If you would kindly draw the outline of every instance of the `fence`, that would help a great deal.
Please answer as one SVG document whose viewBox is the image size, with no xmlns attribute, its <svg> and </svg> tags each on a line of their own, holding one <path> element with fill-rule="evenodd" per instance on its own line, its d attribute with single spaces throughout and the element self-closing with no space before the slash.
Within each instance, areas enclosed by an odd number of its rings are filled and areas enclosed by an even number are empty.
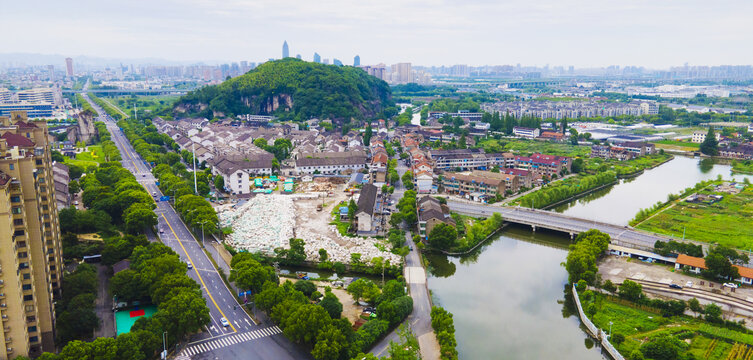
<svg viewBox="0 0 753 360">
<path fill-rule="evenodd" d="M 601 344 L 604 350 L 615 360 L 624 360 L 624 358 L 614 347 L 608 340 L 608 335 L 602 330 L 597 328 L 584 312 L 580 301 L 575 284 L 573 284 L 572 293 L 578 312 L 580 319 L 589 331 L 591 335 L 597 339 Z"/>
</svg>

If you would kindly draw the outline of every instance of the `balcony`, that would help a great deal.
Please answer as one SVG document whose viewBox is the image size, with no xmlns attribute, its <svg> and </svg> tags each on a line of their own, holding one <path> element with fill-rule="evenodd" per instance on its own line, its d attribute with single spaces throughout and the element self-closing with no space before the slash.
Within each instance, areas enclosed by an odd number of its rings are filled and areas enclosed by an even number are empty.
<svg viewBox="0 0 753 360">
<path fill-rule="evenodd" d="M 12 339 L 11 337 L 7 337 L 5 340 L 6 344 L 9 343 L 11 343 Z"/>
<path fill-rule="evenodd" d="M 0 318 L 1 318 L 3 322 L 8 321 L 9 319 L 8 315 L 3 314 L 3 315 L 0 316 Z"/>
<path fill-rule="evenodd" d="M 4 293 L 0 293 L 0 299 L 4 299 L 5 298 L 5 294 Z"/>
<path fill-rule="evenodd" d="M 11 353 L 13 352 L 13 348 L 11 347 L 9 347 L 6 349 L 7 353 Z"/>
</svg>

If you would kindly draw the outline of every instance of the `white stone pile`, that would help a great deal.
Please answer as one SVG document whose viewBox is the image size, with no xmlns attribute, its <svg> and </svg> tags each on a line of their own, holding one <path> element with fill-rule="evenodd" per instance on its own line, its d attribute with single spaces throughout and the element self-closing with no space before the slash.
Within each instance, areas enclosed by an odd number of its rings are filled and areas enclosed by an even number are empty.
<svg viewBox="0 0 753 360">
<path fill-rule="evenodd" d="M 322 248 L 327 251 L 329 261 L 336 262 L 350 263 L 352 253 L 360 253 L 362 262 L 368 262 L 375 257 L 382 257 L 385 261 L 389 260 L 392 265 L 399 264 L 401 260 L 399 256 L 387 251 L 381 251 L 375 245 L 380 241 L 374 238 L 348 237 L 341 236 L 335 226 L 329 226 L 330 233 L 335 234 L 335 237 L 339 239 L 339 243 L 345 243 L 349 246 L 342 246 L 334 239 L 304 230 L 298 232 L 296 236 L 305 240 L 305 251 L 307 256 L 307 260 L 315 261 L 319 261 L 320 257 L 318 251 Z M 386 245 L 386 249 L 389 249 L 389 245 Z"/>
<path fill-rule="evenodd" d="M 237 249 L 243 249 L 253 252 L 259 251 L 268 254 L 273 254 L 276 247 L 288 247 L 289 238 L 293 237 L 293 229 L 295 225 L 295 211 L 292 198 L 284 195 L 269 195 L 265 196 L 256 196 L 241 206 L 234 209 L 226 210 L 218 213 L 222 226 L 232 226 L 233 232 L 228 238 L 229 244 Z"/>
<path fill-rule="evenodd" d="M 328 225 L 328 236 L 315 233 L 306 229 L 294 229 L 296 225 L 296 209 L 294 203 L 295 199 L 315 199 L 321 194 L 310 194 L 280 195 L 273 194 L 254 197 L 242 205 L 235 208 L 229 207 L 218 208 L 218 214 L 222 227 L 231 226 L 234 232 L 227 237 L 227 242 L 236 249 L 242 249 L 252 252 L 261 252 L 272 256 L 276 248 L 289 248 L 289 239 L 293 237 L 302 238 L 305 242 L 305 251 L 309 261 L 320 261 L 318 250 L 323 248 L 327 251 L 329 260 L 333 262 L 350 263 L 351 253 L 360 253 L 362 262 L 368 262 L 375 257 L 381 257 L 394 265 L 400 263 L 400 257 L 387 251 L 381 251 L 376 246 L 380 241 L 373 238 L 347 237 L 340 235 L 335 226 Z M 389 244 L 384 247 L 389 251 Z"/>
</svg>

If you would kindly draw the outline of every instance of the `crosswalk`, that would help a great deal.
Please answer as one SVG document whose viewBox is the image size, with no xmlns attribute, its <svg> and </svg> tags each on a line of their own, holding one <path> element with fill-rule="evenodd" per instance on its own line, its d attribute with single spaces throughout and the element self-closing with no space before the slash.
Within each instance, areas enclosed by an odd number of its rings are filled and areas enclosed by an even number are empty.
<svg viewBox="0 0 753 360">
<path fill-rule="evenodd" d="M 254 331 L 241 333 L 229 336 L 222 337 L 217 339 L 196 344 L 190 345 L 182 351 L 179 356 L 183 357 L 188 356 L 188 357 L 228 346 L 265 337 L 274 335 L 283 332 L 278 326 L 269 327 L 260 329 Z"/>
</svg>

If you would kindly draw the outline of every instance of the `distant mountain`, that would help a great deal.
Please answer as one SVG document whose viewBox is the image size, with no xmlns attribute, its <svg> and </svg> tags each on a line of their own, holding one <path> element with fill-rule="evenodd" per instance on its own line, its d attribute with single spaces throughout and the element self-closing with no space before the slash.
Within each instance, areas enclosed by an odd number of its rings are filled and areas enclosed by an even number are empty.
<svg viewBox="0 0 753 360">
<path fill-rule="evenodd" d="M 160 65 L 180 65 L 197 64 L 197 61 L 176 61 L 157 58 L 105 58 L 93 56 L 79 55 L 74 55 L 68 56 L 57 54 L 14 53 L 0 53 L 0 67 L 7 66 L 37 66 L 54 65 L 60 67 L 65 67 L 65 57 L 71 57 L 74 61 L 74 67 L 78 67 L 82 66 L 87 67 L 101 68 L 121 65 L 147 65 L 151 64 Z M 205 62 L 212 65 L 218 61 L 211 62 Z"/>
<path fill-rule="evenodd" d="M 176 113 L 201 116 L 209 118 L 245 114 L 274 115 L 287 120 L 304 120 L 314 117 L 324 119 L 332 119 L 342 123 L 347 123 L 353 120 L 367 120 L 376 117 L 387 107 L 394 106 L 391 96 L 391 91 L 387 83 L 368 74 L 359 68 L 319 64 L 292 58 L 267 62 L 243 75 L 226 81 L 218 85 L 201 88 L 182 97 L 175 103 L 174 109 Z"/>
</svg>

